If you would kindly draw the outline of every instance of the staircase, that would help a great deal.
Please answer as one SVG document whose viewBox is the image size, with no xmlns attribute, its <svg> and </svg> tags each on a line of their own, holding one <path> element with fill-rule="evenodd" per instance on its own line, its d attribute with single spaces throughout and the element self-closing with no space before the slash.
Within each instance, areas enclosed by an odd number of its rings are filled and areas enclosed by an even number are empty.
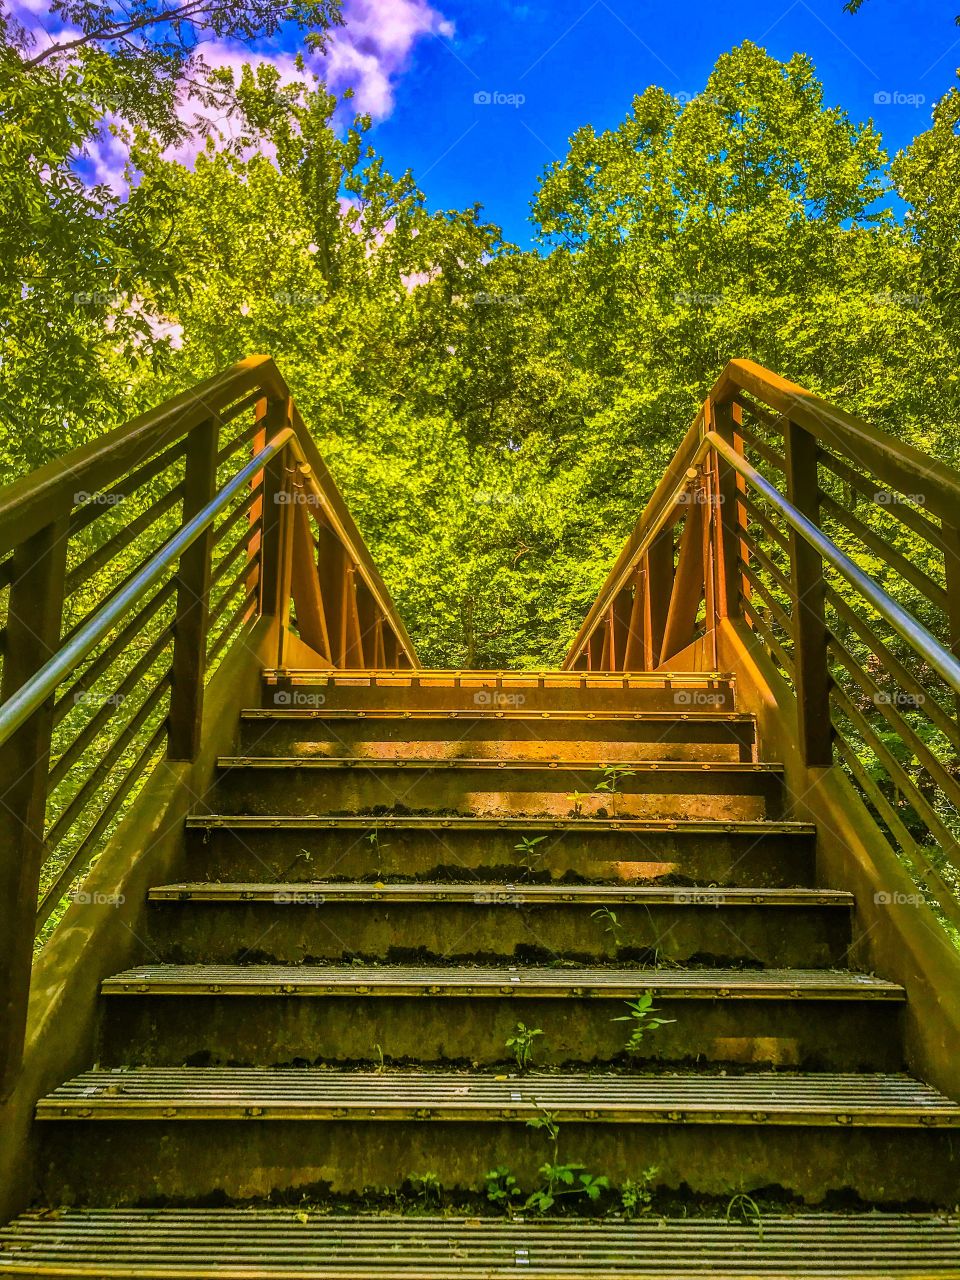
<svg viewBox="0 0 960 1280">
<path fill-rule="evenodd" d="M 708 394 L 556 671 L 426 670 L 274 362 L 254 356 L 0 492 L 0 1225 L 0 1276 L 124 1280 L 504 1280 L 508 1277 L 960 1279 L 960 610 L 960 475 L 747 360 L 730 362 Z"/>
<path fill-rule="evenodd" d="M 558 1275 L 960 1275 L 960 1231 L 945 1218 L 903 1210 L 952 1205 L 958 1184 L 960 1106 L 905 1072 L 900 1031 L 905 992 L 897 983 L 847 967 L 853 896 L 816 886 L 814 828 L 785 818 L 782 769 L 764 758 L 752 717 L 737 711 L 734 679 L 703 671 L 628 677 L 565 673 L 315 673 L 266 670 L 261 706 L 241 711 L 236 753 L 222 758 L 209 808 L 186 821 L 189 881 L 150 888 L 148 961 L 102 982 L 100 1062 L 40 1099 L 43 1199 L 67 1210 L 28 1212 L 0 1234 L 0 1275 L 139 1276 L 457 1276 Z M 540 1222 L 518 1195 L 506 1221 L 484 1197 L 491 1170 L 507 1170 L 527 1196 L 554 1158 L 607 1181 L 594 1200 L 561 1182 L 571 1217 Z M 627 1053 L 629 1004 L 651 993 L 658 1027 L 638 1020 L 636 1051 Z M 519 1023 L 538 1032 L 524 1071 L 507 1046 Z M 631 1221 L 620 1196 L 633 1182 L 655 1206 Z M 413 1212 L 402 1218 L 357 1210 L 396 1209 L 398 1195 Z"/>
</svg>

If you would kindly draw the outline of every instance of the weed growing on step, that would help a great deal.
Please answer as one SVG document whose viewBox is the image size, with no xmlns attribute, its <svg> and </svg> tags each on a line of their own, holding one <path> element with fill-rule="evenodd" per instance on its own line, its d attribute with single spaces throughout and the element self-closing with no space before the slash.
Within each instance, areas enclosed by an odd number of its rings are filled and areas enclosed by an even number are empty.
<svg viewBox="0 0 960 1280">
<path fill-rule="evenodd" d="M 579 818 L 583 816 L 583 803 L 587 796 L 577 790 L 567 795 L 567 800 L 572 804 L 572 817 Z"/>
<path fill-rule="evenodd" d="M 389 847 L 389 844 L 381 844 L 378 827 L 375 825 L 365 837 L 367 842 L 371 847 L 375 855 L 377 868 L 377 880 L 380 881 L 383 877 L 383 850 Z"/>
<path fill-rule="evenodd" d="M 625 1047 L 627 1053 L 640 1053 L 644 1035 L 677 1020 L 661 1018 L 657 1016 L 658 1012 L 653 1003 L 653 992 L 646 992 L 635 1001 L 626 1001 L 629 1012 L 611 1020 L 617 1022 L 626 1022 L 631 1024 L 631 1032 Z"/>
<path fill-rule="evenodd" d="M 438 1208 L 442 1206 L 442 1184 L 437 1174 L 433 1172 L 427 1172 L 420 1174 L 413 1174 L 407 1179 L 420 1206 L 425 1210 L 433 1207 Z"/>
<path fill-rule="evenodd" d="M 384 1061 L 384 1055 L 382 1047 L 380 1043 L 376 1043 L 374 1046 L 374 1050 L 377 1063 L 375 1070 L 376 1074 L 383 1074 L 385 1066 Z"/>
<path fill-rule="evenodd" d="M 612 816 L 616 816 L 617 800 L 621 780 L 635 775 L 635 770 L 614 765 L 608 765 L 603 768 L 601 779 L 594 788 L 594 792 L 606 792 L 610 795 Z"/>
<path fill-rule="evenodd" d="M 529 874 L 540 870 L 545 851 L 537 851 L 536 847 L 548 838 L 545 834 L 538 837 L 522 836 L 519 841 L 514 847 L 520 854 L 520 861 Z"/>
<path fill-rule="evenodd" d="M 762 1215 L 759 1207 L 755 1200 L 748 1194 L 743 1192 L 738 1192 L 731 1197 L 726 1209 L 726 1219 L 731 1222 L 738 1216 L 744 1223 L 752 1221 L 757 1228 L 759 1238 L 762 1240 L 763 1234 Z"/>
<path fill-rule="evenodd" d="M 623 927 L 616 914 L 608 907 L 604 905 L 591 912 L 591 918 L 603 921 L 604 932 L 611 936 L 615 950 L 619 949 L 622 944 Z"/>
<path fill-rule="evenodd" d="M 522 1022 L 518 1022 L 513 1035 L 507 1038 L 505 1046 L 512 1051 L 520 1072 L 525 1072 L 532 1060 L 533 1043 L 536 1038 L 544 1034 L 543 1030 L 538 1028 L 527 1028 Z"/>
<path fill-rule="evenodd" d="M 488 1172 L 485 1178 L 485 1191 L 487 1199 L 490 1203 L 503 1209 L 508 1215 L 512 1217 L 515 1201 L 523 1197 L 523 1193 L 515 1178 L 507 1167 L 499 1166 Z"/>
<path fill-rule="evenodd" d="M 563 1197 L 585 1197 L 591 1201 L 599 1200 L 602 1192 L 609 1188 L 609 1180 L 605 1175 L 595 1176 L 586 1172 L 583 1164 L 577 1162 L 562 1163 L 559 1158 L 559 1141 L 560 1125 L 556 1114 L 541 1109 L 541 1114 L 527 1121 L 527 1126 L 545 1132 L 551 1145 L 551 1159 L 542 1165 L 538 1171 L 541 1185 L 530 1194 L 523 1206 L 544 1216 Z"/>
<path fill-rule="evenodd" d="M 659 1166 L 649 1166 L 635 1179 L 626 1179 L 619 1190 L 621 1211 L 624 1218 L 631 1219 L 649 1211 L 653 1199 L 652 1185 L 659 1172 Z"/>
</svg>

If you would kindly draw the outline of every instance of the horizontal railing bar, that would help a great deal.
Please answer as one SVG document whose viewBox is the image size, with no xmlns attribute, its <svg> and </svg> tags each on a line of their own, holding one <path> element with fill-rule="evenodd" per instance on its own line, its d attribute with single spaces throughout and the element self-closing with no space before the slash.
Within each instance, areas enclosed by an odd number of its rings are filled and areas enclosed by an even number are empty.
<svg viewBox="0 0 960 1280">
<path fill-rule="evenodd" d="M 752 495 L 745 493 L 740 495 L 739 499 L 743 504 L 751 518 L 760 525 L 771 540 L 777 544 L 786 556 L 790 558 L 790 545 L 788 535 L 776 527 L 755 501 Z"/>
<path fill-rule="evenodd" d="M 742 424 L 736 427 L 736 433 L 739 434 L 745 445 L 752 449 L 766 462 L 782 473 L 786 472 L 786 461 L 784 457 Z"/>
<path fill-rule="evenodd" d="M 825 586 L 825 599 L 847 625 L 851 627 L 861 640 L 882 662 L 885 670 L 894 677 L 899 685 L 917 700 L 917 710 L 922 714 L 960 750 L 960 728 L 952 717 L 945 711 L 922 683 L 899 660 L 892 651 L 871 629 L 868 623 L 856 613 L 828 582 Z"/>
<path fill-rule="evenodd" d="M 248 445 L 263 428 L 262 422 L 254 421 L 222 446 L 217 453 L 216 462 L 217 469 L 237 451 Z M 260 398 L 258 393 L 245 402 L 245 407 L 250 408 Z"/>
<path fill-rule="evenodd" d="M 208 633 L 214 629 L 217 623 L 223 616 L 229 604 L 236 594 L 238 590 L 244 586 L 250 568 L 245 562 L 240 571 L 225 589 L 216 603 L 210 610 L 208 617 Z"/>
<path fill-rule="evenodd" d="M 747 548 L 749 553 L 758 563 L 761 569 L 772 577 L 783 592 L 793 601 L 793 589 L 790 580 L 786 575 L 767 555 L 763 548 L 745 532 L 741 531 L 739 535 L 742 542 Z"/>
<path fill-rule="evenodd" d="M 767 625 L 759 615 L 752 603 L 741 594 L 741 607 L 748 622 L 759 635 L 770 651 L 788 674 L 791 680 L 795 680 L 795 666 L 792 658 L 788 655 Z"/>
<path fill-rule="evenodd" d="M 0 744 L 6 741 L 43 703 L 82 660 L 117 624 L 135 603 L 163 578 L 184 552 L 195 542 L 235 495 L 242 490 L 270 459 L 280 452 L 295 438 L 291 427 L 282 430 L 205 506 L 165 544 L 153 556 L 121 590 L 77 631 L 27 682 L 0 707 Z"/>
<path fill-rule="evenodd" d="M 251 409 L 263 398 L 265 393 L 263 389 L 258 388 L 250 394 L 222 409 L 217 415 L 217 420 L 221 428 Z"/>
<path fill-rule="evenodd" d="M 826 449 L 820 448 L 817 460 L 823 467 L 864 497 L 879 511 L 898 520 L 942 553 L 943 549 L 942 529 L 919 510 L 908 503 L 897 502 L 885 503 L 878 501 L 877 494 L 882 491 L 877 484 Z"/>
<path fill-rule="evenodd" d="M 862 692 L 870 697 L 879 714 L 889 723 L 903 743 L 944 794 L 960 816 L 960 786 L 947 772 L 908 722 L 888 699 L 884 699 L 880 687 L 860 665 L 855 658 L 837 638 L 833 636 L 828 642 L 828 652 L 835 656 Z"/>
<path fill-rule="evenodd" d="M 752 361 L 736 359 L 729 362 L 711 393 L 711 399 L 718 403 L 734 398 L 742 390 L 747 391 L 783 417 L 795 422 L 810 432 L 818 441 L 860 460 L 869 471 L 901 492 L 923 494 L 920 505 L 940 518 L 953 519 L 960 508 L 960 479 L 947 465 L 911 446 L 884 434 L 855 415 L 842 410 L 801 387 L 782 378 Z"/>
<path fill-rule="evenodd" d="M 99 785 L 108 775 L 127 747 L 166 694 L 172 683 L 169 668 L 156 684 L 104 753 L 76 793 L 45 836 L 45 841 L 51 849 L 55 849 L 94 796 Z"/>
<path fill-rule="evenodd" d="M 155 503 L 97 548 L 84 560 L 67 573 L 64 594 L 71 595 L 119 552 L 128 547 L 134 539 L 153 525 L 183 498 L 183 486 L 182 482 L 172 488 Z"/>
<path fill-rule="evenodd" d="M 258 517 L 256 521 L 245 529 L 241 536 L 222 557 L 211 575 L 210 582 L 211 589 L 222 579 L 239 554 L 246 552 L 251 538 L 262 529 L 262 518 Z"/>
<path fill-rule="evenodd" d="M 156 662 L 173 639 L 174 627 L 172 623 L 164 628 L 144 654 L 138 660 L 116 688 L 105 700 L 101 707 L 60 755 L 50 770 L 48 782 L 48 791 L 53 790 L 89 746 L 103 727 L 116 713 L 117 708 L 131 691 L 135 689 L 141 678 Z"/>
<path fill-rule="evenodd" d="M 751 397 L 741 391 L 735 396 L 733 403 L 739 405 L 742 411 L 746 411 L 771 434 L 783 436 L 784 432 L 783 425 L 784 417 L 759 404 Z"/>
<path fill-rule="evenodd" d="M 924 659 L 930 667 L 939 673 L 954 692 L 960 693 L 960 661 L 950 653 L 905 609 L 894 600 L 847 556 L 811 521 L 803 515 L 717 433 L 710 430 L 705 437 L 727 462 L 747 480 L 800 536 L 818 551 L 822 559 L 835 568 Z"/>
<path fill-rule="evenodd" d="M 913 837 L 888 799 L 868 772 L 852 747 L 835 724 L 835 746 L 857 782 L 899 843 L 899 848 L 908 862 L 913 864 L 915 876 L 934 881 L 935 890 L 928 885 L 928 892 L 933 893 L 942 912 L 956 927 L 960 927 L 960 901 L 957 890 L 945 880 L 923 848 Z"/>
<path fill-rule="evenodd" d="M 179 440 L 142 466 L 113 482 L 107 491 L 113 496 L 127 499 L 138 489 L 185 456 L 185 448 L 183 440 Z M 99 518 L 108 508 L 102 503 L 88 502 L 75 509 L 70 517 L 68 536 L 72 538 Z"/>
<path fill-rule="evenodd" d="M 244 515 L 248 515 L 255 502 L 262 497 L 262 487 L 259 485 L 252 488 L 242 503 L 238 505 L 222 523 L 214 529 L 213 544 L 217 545 Z"/>
<path fill-rule="evenodd" d="M 256 387 L 263 395 L 286 396 L 289 392 L 270 357 L 254 356 L 186 391 L 127 424 L 110 431 L 6 487 L 0 502 L 0 553 L 30 537 L 49 521 L 49 512 L 63 504 L 64 493 L 80 490 L 99 492 L 155 452 L 183 438 L 193 427 L 217 415 L 219 409 Z"/>
<path fill-rule="evenodd" d="M 77 694 L 86 690 L 107 670 L 120 655 L 126 652 L 132 642 L 156 613 L 173 595 L 176 589 L 176 580 L 170 579 L 112 640 L 109 645 L 57 701 L 54 710 L 54 725 L 58 724 L 77 702 Z"/>
<path fill-rule="evenodd" d="M 770 610 L 778 624 L 790 639 L 794 640 L 794 632 L 793 621 L 784 608 L 767 587 L 746 563 L 741 560 L 739 564 L 740 571 L 747 580 L 752 588 L 759 594 L 764 603 Z"/>
<path fill-rule="evenodd" d="M 259 583 L 255 583 L 230 617 L 218 636 L 209 647 L 207 655 L 207 665 L 213 663 L 234 633 L 234 628 L 238 619 L 242 619 L 243 615 L 257 600 Z"/>
<path fill-rule="evenodd" d="M 883 560 L 930 601 L 941 612 L 946 613 L 948 609 L 948 600 L 946 591 L 912 562 L 909 558 L 890 545 L 878 534 L 826 494 L 821 494 L 821 509 Z"/>
<path fill-rule="evenodd" d="M 957 839 L 921 793 L 913 780 L 870 724 L 841 687 L 833 680 L 830 695 L 863 739 L 866 745 L 881 764 L 898 790 L 907 798 L 919 818 L 934 837 L 942 846 L 947 857 L 955 860 L 960 849 Z"/>
<path fill-rule="evenodd" d="M 142 775 L 146 764 L 154 753 L 161 747 L 167 732 L 167 725 L 164 719 L 143 748 L 100 814 L 96 822 L 83 839 L 55 880 L 44 893 L 38 905 L 35 929 L 38 934 L 60 901 L 66 888 L 78 874 L 78 870 L 89 860 L 100 836 L 122 805 L 132 787 Z"/>
</svg>

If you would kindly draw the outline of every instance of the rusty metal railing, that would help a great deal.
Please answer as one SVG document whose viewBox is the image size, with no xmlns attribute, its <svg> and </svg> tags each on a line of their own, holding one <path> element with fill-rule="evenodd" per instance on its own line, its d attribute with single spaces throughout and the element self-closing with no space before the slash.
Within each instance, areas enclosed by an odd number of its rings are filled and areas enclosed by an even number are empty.
<svg viewBox="0 0 960 1280">
<path fill-rule="evenodd" d="M 297 664 L 329 669 L 416 668 L 419 663 L 392 601 L 273 361 L 255 356 L 0 491 L 0 893 L 6 925 L 0 933 L 0 1083 L 7 1085 L 20 1065 L 34 946 L 54 928 L 72 889 L 101 850 L 157 761 L 197 758 L 205 683 L 227 652 L 260 619 L 270 619 L 271 652 L 282 669 L 294 645 Z"/>
<path fill-rule="evenodd" d="M 609 575 L 565 659 L 565 668 L 649 672 L 663 667 L 717 668 L 717 627 L 724 618 L 745 624 L 795 694 L 800 747 L 809 768 L 839 767 L 847 773 L 883 836 L 900 852 L 924 892 L 949 923 L 960 928 L 960 729 L 956 720 L 960 686 L 960 477 L 953 470 L 750 361 L 731 361 L 709 394 Z"/>
</svg>

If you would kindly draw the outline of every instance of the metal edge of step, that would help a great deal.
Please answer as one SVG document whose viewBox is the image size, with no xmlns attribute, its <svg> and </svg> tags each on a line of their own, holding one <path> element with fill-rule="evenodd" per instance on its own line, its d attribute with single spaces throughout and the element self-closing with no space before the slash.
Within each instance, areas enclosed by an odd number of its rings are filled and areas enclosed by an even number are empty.
<svg viewBox="0 0 960 1280">
<path fill-rule="evenodd" d="M 746 819 L 737 821 L 669 819 L 529 816 L 491 817 L 460 815 L 353 814 L 332 816 L 278 814 L 274 815 L 222 814 L 189 814 L 184 821 L 187 829 L 239 828 L 258 829 L 322 829 L 329 828 L 362 829 L 469 830 L 478 831 L 490 830 L 547 831 L 715 836 L 738 834 L 759 838 L 766 835 L 816 836 L 816 824 L 789 820 Z"/>
<path fill-rule="evenodd" d="M 536 688 L 544 681 L 551 681 L 549 688 L 563 689 L 594 684 L 598 687 L 628 687 L 631 681 L 638 687 L 671 683 L 701 684 L 706 683 L 737 683 L 734 672 L 673 670 L 641 671 L 588 671 L 545 668 L 526 670 L 505 669 L 399 668 L 316 669 L 265 667 L 261 669 L 261 680 L 271 684 L 279 681 L 307 681 L 311 683 L 336 684 L 343 682 L 364 685 L 376 684 L 381 681 L 422 687 L 481 686 L 502 682 Z"/>
<path fill-rule="evenodd" d="M 382 965 L 192 965 L 164 964 L 137 966 L 101 980 L 102 996 L 186 996 L 312 998 L 352 996 L 470 998 L 625 999 L 653 991 L 660 999 L 737 1000 L 903 1003 L 907 997 L 903 986 L 877 977 L 840 970 L 803 970 L 639 969 L 575 967 L 544 969 L 504 966 L 462 967 Z"/>
<path fill-rule="evenodd" d="M 166 1209 L 133 1209 L 28 1211 L 0 1230 L 0 1276 L 98 1277 L 103 1280 L 209 1280 L 228 1275 L 238 1280 L 333 1280 L 368 1280 L 374 1266 L 379 1280 L 504 1280 L 519 1274 L 570 1280 L 595 1280 L 601 1276 L 651 1280 L 709 1276 L 714 1280 L 829 1278 L 833 1280 L 889 1280 L 898 1274 L 916 1280 L 943 1280 L 960 1275 L 960 1232 L 946 1214 L 807 1214 L 791 1217 L 764 1215 L 762 1228 L 729 1220 L 649 1217 L 632 1222 L 569 1219 L 559 1222 L 489 1219 L 329 1215 L 282 1209 Z"/>
<path fill-rule="evenodd" d="M 531 906 L 606 905 L 656 907 L 771 907 L 853 909 L 855 896 L 846 890 L 791 888 L 752 889 L 743 887 L 718 890 L 708 886 L 670 887 L 617 885 L 589 885 L 511 884 L 470 881 L 461 883 L 433 882 L 386 883 L 305 881 L 268 883 L 195 881 L 160 885 L 148 889 L 148 902 L 263 903 L 274 905 L 320 905 L 342 903 L 488 905 Z"/>
<path fill-rule="evenodd" d="M 782 775 L 785 767 L 781 762 L 648 760 L 628 758 L 595 762 L 586 760 L 550 760 L 531 758 L 458 757 L 454 758 L 341 756 L 224 756 L 217 757 L 217 767 L 224 771 L 245 769 L 272 770 L 290 769 L 376 771 L 421 769 L 425 772 L 478 770 L 484 772 L 558 772 L 583 773 L 607 768 L 646 774 L 731 774 L 735 776 Z"/>
<path fill-rule="evenodd" d="M 336 708 L 277 705 L 269 708 L 246 707 L 241 709 L 240 720 L 361 720 L 372 721 L 435 720 L 440 721 L 459 720 L 523 722 L 527 720 L 575 723 L 586 721 L 602 723 L 652 723 L 704 725 L 724 724 L 756 726 L 756 715 L 750 712 L 720 711 L 649 710 L 599 711 L 494 709 L 486 707 L 467 708 Z"/>
<path fill-rule="evenodd" d="M 36 1118 L 41 1121 L 173 1120 L 429 1121 L 443 1122 L 524 1123 L 547 1112 L 564 1123 L 841 1127 L 960 1129 L 960 1107 L 931 1086 L 900 1073 L 752 1073 L 728 1076 L 686 1071 L 642 1076 L 573 1073 L 523 1076 L 398 1070 L 363 1072 L 306 1068 L 143 1067 L 129 1070 L 87 1071 L 65 1082 L 37 1102 Z"/>
</svg>

